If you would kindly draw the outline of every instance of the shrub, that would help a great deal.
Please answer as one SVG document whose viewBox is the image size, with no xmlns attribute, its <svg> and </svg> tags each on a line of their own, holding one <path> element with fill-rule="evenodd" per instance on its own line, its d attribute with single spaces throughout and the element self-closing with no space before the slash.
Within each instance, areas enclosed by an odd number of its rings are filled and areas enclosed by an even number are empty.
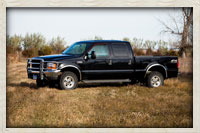
<svg viewBox="0 0 200 133">
<path fill-rule="evenodd" d="M 138 56 L 141 55 L 145 55 L 145 54 L 142 49 L 139 49 L 135 47 L 134 49 L 133 47 L 134 53 L 134 54 Z"/>
<path fill-rule="evenodd" d="M 43 45 L 39 51 L 38 52 L 39 55 L 48 55 L 52 53 L 52 48 L 48 45 Z"/>
<path fill-rule="evenodd" d="M 30 50 L 35 48 L 35 49 L 39 50 L 40 49 L 42 45 L 46 44 L 45 37 L 40 34 L 36 33 L 32 34 L 26 34 L 24 38 L 23 39 L 24 42 L 23 45 L 24 50 L 28 50 L 29 49 Z"/>
<path fill-rule="evenodd" d="M 65 44 L 64 38 L 57 37 L 56 39 L 54 38 L 52 39 L 50 43 L 49 42 L 51 49 L 52 47 L 52 53 L 56 54 L 60 54 L 63 50 L 65 50 L 64 44 Z"/>
<path fill-rule="evenodd" d="M 6 52 L 9 54 L 16 54 L 22 50 L 20 44 L 21 46 L 22 38 L 23 37 L 15 35 L 11 37 L 7 35 L 6 40 L 6 49 L 7 47 Z"/>
<path fill-rule="evenodd" d="M 170 49 L 167 53 L 167 55 L 172 56 L 178 56 L 178 51 L 176 51 L 172 49 Z"/>
<path fill-rule="evenodd" d="M 23 56 L 28 57 L 33 57 L 38 56 L 38 49 L 36 48 L 30 48 L 28 49 L 27 49 L 22 52 Z"/>
<path fill-rule="evenodd" d="M 146 55 L 152 55 L 153 53 L 152 49 L 150 48 L 148 48 L 146 52 Z"/>
</svg>

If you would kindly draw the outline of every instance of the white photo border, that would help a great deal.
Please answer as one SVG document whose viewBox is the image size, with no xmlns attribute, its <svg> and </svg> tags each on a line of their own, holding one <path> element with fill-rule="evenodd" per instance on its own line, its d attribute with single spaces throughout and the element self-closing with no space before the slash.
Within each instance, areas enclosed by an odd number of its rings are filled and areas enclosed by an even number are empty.
<svg viewBox="0 0 200 133">
<path fill-rule="evenodd" d="M 0 0 L 0 132 L 106 132 L 110 133 L 115 132 L 153 132 L 151 133 L 158 132 L 178 132 L 185 133 L 196 132 L 200 132 L 200 89 L 200 46 L 200 0 L 140 0 L 142 1 L 134 0 L 98 0 L 100 1 L 94 0 L 19 0 Z M 90 7 L 111 7 L 109 8 L 116 7 L 151 7 L 155 8 L 160 7 L 193 7 L 193 128 L 6 128 L 6 9 L 10 7 L 43 7 L 85 7 L 85 8 Z"/>
</svg>

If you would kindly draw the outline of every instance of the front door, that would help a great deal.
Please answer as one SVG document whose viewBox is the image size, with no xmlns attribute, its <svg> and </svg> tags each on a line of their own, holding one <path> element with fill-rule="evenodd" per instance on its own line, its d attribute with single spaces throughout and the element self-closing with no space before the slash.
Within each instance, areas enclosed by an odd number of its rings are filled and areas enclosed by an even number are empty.
<svg viewBox="0 0 200 133">
<path fill-rule="evenodd" d="M 85 61 L 83 65 L 84 65 L 82 72 L 83 72 L 84 79 L 110 79 L 112 75 L 111 70 L 112 69 L 110 65 L 109 64 L 110 54 L 108 45 L 105 43 L 101 43 L 97 44 L 93 44 L 93 45 L 88 51 L 88 55 L 89 59 L 86 61 Z M 92 59 L 91 56 L 91 52 L 94 51 L 95 51 L 96 57 L 96 59 Z"/>
</svg>

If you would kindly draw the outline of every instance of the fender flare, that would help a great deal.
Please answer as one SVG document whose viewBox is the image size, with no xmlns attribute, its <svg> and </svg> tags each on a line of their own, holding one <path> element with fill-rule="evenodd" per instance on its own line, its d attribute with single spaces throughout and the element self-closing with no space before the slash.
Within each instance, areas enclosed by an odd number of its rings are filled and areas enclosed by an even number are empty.
<svg viewBox="0 0 200 133">
<path fill-rule="evenodd" d="M 80 77 L 79 77 L 81 81 L 82 79 L 82 75 L 81 71 L 77 66 L 73 65 L 64 65 L 64 66 L 59 69 L 61 70 L 68 67 L 75 68 L 77 70 L 78 70 Z"/>
<path fill-rule="evenodd" d="M 165 71 L 166 79 L 168 76 L 166 67 L 158 63 L 156 63 L 148 65 L 146 69 L 145 76 L 143 77 L 146 77 L 147 73 L 148 71 L 149 73 L 149 70 L 153 67 L 158 66 L 162 67 Z"/>
</svg>

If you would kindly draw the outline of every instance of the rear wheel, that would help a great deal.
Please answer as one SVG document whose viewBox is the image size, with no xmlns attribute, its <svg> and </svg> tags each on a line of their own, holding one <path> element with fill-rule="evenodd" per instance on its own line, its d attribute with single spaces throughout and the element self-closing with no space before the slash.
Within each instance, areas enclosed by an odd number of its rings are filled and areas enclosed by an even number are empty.
<svg viewBox="0 0 200 133">
<path fill-rule="evenodd" d="M 65 72 L 61 75 L 60 81 L 59 85 L 60 84 L 61 89 L 65 90 L 69 90 L 76 89 L 76 88 L 78 85 L 78 79 L 76 75 L 77 74 L 72 73 L 74 72 L 67 71 Z"/>
<path fill-rule="evenodd" d="M 155 88 L 163 85 L 164 84 L 164 80 L 163 76 L 160 72 L 154 71 L 153 71 L 148 75 L 147 79 L 147 83 L 148 87 L 150 87 Z"/>
</svg>

